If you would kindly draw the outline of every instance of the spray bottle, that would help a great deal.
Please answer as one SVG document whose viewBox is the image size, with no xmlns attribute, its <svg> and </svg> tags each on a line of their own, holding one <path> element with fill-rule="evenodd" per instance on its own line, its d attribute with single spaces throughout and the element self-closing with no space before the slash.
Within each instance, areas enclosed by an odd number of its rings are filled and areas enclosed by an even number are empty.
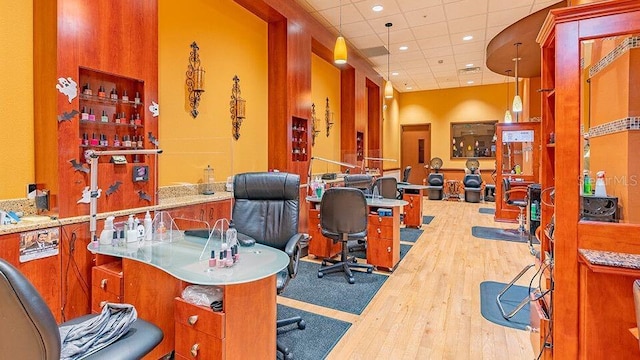
<svg viewBox="0 0 640 360">
<path fill-rule="evenodd" d="M 595 196 L 601 197 L 605 197 L 607 196 L 606 192 L 605 177 L 605 172 L 603 171 L 598 171 L 596 175 L 597 175 L 596 183 L 595 188 Z"/>
</svg>

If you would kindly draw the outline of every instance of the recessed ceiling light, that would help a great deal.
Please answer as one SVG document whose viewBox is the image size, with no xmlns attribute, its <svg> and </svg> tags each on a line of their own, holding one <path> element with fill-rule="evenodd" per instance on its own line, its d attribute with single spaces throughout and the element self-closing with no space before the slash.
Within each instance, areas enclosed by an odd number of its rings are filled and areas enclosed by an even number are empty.
<svg viewBox="0 0 640 360">
<path fill-rule="evenodd" d="M 462 38 L 464 41 L 468 41 L 473 39 L 473 36 L 472 35 L 469 35 L 465 36 Z"/>
<path fill-rule="evenodd" d="M 392 72 L 391 75 L 396 76 L 400 73 L 397 72 Z"/>
<path fill-rule="evenodd" d="M 467 84 L 472 84 L 475 82 L 473 80 L 469 80 L 468 82 L 467 80 Z"/>
<path fill-rule="evenodd" d="M 372 8 L 373 11 L 376 12 L 381 12 L 383 10 L 383 6 L 381 5 L 374 5 Z"/>
<path fill-rule="evenodd" d="M 475 66 L 474 65 L 473 63 L 469 63 L 464 66 L 468 68 Z"/>
<path fill-rule="evenodd" d="M 401 46 L 400 45 L 399 50 L 404 51 L 408 50 L 408 46 Z"/>
<path fill-rule="evenodd" d="M 412 86 L 407 86 L 406 89 L 408 90 L 412 90 Z"/>
</svg>

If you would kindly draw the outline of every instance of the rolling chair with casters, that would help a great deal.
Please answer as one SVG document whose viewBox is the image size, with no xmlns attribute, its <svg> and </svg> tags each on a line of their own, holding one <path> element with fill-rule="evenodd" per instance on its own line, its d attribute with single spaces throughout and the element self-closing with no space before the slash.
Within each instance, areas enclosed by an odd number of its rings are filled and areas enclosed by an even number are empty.
<svg viewBox="0 0 640 360">
<path fill-rule="evenodd" d="M 372 185 L 373 179 L 371 175 L 367 174 L 354 174 L 352 175 L 346 175 L 344 178 L 344 186 L 350 188 L 354 188 L 362 190 L 365 194 L 369 194 Z"/>
<path fill-rule="evenodd" d="M 398 182 L 398 184 L 409 185 L 410 185 L 409 180 L 409 176 L 411 172 L 412 167 L 411 166 L 407 166 L 404 170 L 402 180 Z M 397 197 L 395 197 L 399 200 L 403 200 L 404 191 L 398 188 L 397 193 Z"/>
<path fill-rule="evenodd" d="M 278 295 L 284 290 L 289 281 L 296 277 L 301 250 L 301 245 L 304 235 L 300 233 L 298 228 L 299 214 L 299 188 L 300 180 L 299 175 L 280 172 L 238 173 L 234 178 L 234 203 L 232 213 L 232 218 L 238 234 L 238 241 L 246 246 L 255 242 L 284 251 L 290 257 L 290 264 L 276 275 L 276 286 Z M 293 324 L 297 324 L 298 329 L 305 329 L 306 323 L 299 317 L 277 320 L 277 328 Z M 292 359 L 293 355 L 285 345 L 277 340 L 277 350 L 282 353 L 285 359 Z"/>
<path fill-rule="evenodd" d="M 355 257 L 349 257 L 347 253 L 347 242 L 351 240 L 365 239 L 367 232 L 368 208 L 364 194 L 362 191 L 353 188 L 339 187 L 335 187 L 326 191 L 322 198 L 320 206 L 320 225 L 322 235 L 331 239 L 335 242 L 342 241 L 342 248 L 340 260 L 336 261 L 331 259 L 326 259 L 322 261 L 322 266 L 318 271 L 318 277 L 321 278 L 326 274 L 337 272 L 344 272 L 350 284 L 355 282 L 351 269 L 365 269 L 368 274 L 374 270 L 372 265 L 357 263 Z M 332 263 L 328 267 L 327 263 Z"/>
<path fill-rule="evenodd" d="M 526 220 L 525 216 L 524 211 L 528 205 L 528 202 L 526 198 L 527 190 L 526 188 L 516 188 L 512 189 L 510 182 L 508 178 L 502 178 L 503 192 L 503 199 L 506 204 L 518 207 L 520 211 L 518 218 L 518 222 L 519 226 L 517 230 L 519 235 L 523 235 L 526 233 L 525 224 Z M 525 198 L 521 200 L 519 199 L 512 199 L 511 194 L 520 192 L 525 194 Z"/>
<path fill-rule="evenodd" d="M 58 326 L 53 315 L 40 295 L 26 277 L 4 259 L 0 259 L 0 316 L 0 330 L 2 334 L 0 338 L 0 350 L 16 359 L 30 359 L 59 360 L 61 356 L 61 340 Z M 84 359 L 139 359 L 153 350 L 163 340 L 163 333 L 159 328 L 150 323 L 138 318 L 131 326 L 127 333 L 109 345 L 88 356 Z M 63 326 L 77 324 L 92 318 L 98 315 L 86 315 L 61 324 Z"/>
</svg>

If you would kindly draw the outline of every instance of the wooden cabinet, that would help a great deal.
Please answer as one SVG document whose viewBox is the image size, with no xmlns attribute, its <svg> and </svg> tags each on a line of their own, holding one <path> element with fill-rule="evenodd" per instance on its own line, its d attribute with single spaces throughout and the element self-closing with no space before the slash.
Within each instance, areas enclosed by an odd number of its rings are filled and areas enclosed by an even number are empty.
<svg viewBox="0 0 640 360">
<path fill-rule="evenodd" d="M 124 302 L 123 279 L 122 264 L 120 261 L 116 261 L 106 264 L 93 267 L 92 272 L 92 282 L 91 309 L 92 313 L 100 313 L 106 302 L 119 303 Z"/>
<path fill-rule="evenodd" d="M 367 263 L 392 271 L 399 261 L 400 238 L 400 223 L 399 208 L 393 208 L 392 212 L 392 216 L 383 216 L 370 214 L 368 219 L 367 236 Z M 376 211 L 377 209 L 370 208 L 370 211 Z"/>
<path fill-rule="evenodd" d="M 413 193 L 408 193 L 413 190 L 405 190 L 403 196 L 403 200 L 407 201 L 409 204 L 404 206 L 404 220 L 405 226 L 410 227 L 421 228 L 423 220 L 422 194 L 422 190 L 417 190 L 417 194 Z"/>
<path fill-rule="evenodd" d="M 557 359 L 606 359 L 611 358 L 630 359 L 639 357 L 638 343 L 630 340 L 621 344 L 620 340 L 631 336 L 625 326 L 633 322 L 631 276 L 620 274 L 598 267 L 580 264 L 578 249 L 587 249 L 640 254 L 640 224 L 595 223 L 580 220 L 580 182 L 583 157 L 583 132 L 589 129 L 584 109 L 586 97 L 581 97 L 586 84 L 581 66 L 584 45 L 608 38 L 640 33 L 640 2 L 629 0 L 599 2 L 552 10 L 543 25 L 537 40 L 542 48 L 542 177 L 542 215 L 541 224 L 547 231 L 555 216 L 553 236 L 544 236 L 541 246 L 543 257 L 552 261 L 553 299 L 550 312 L 553 332 L 548 340 L 553 343 L 553 357 Z M 612 164 L 625 163 L 621 154 L 608 153 L 608 162 Z M 619 112 L 618 103 L 610 101 L 606 104 L 606 112 Z M 608 92 L 616 98 L 627 91 L 621 87 Z M 555 201 L 551 202 L 548 194 L 551 187 L 555 190 Z M 631 75 L 627 72 L 616 75 L 616 79 L 626 79 Z M 628 147 L 637 153 L 637 146 L 630 142 Z M 623 117 L 634 116 L 627 110 Z"/>
<path fill-rule="evenodd" d="M 330 258 L 340 253 L 341 251 L 341 242 L 334 242 L 330 239 L 323 236 L 320 227 L 320 211 L 314 208 L 313 208 L 308 211 L 309 217 L 309 228 L 308 232 L 311 238 L 309 242 L 308 250 L 309 254 L 314 256 L 317 258 Z M 312 206 L 316 204 L 312 202 Z"/>
<path fill-rule="evenodd" d="M 175 333 L 175 354 L 177 359 L 221 359 L 225 353 L 225 316 L 224 312 L 214 312 L 209 308 L 188 303 L 180 298 L 175 298 L 174 303 Z"/>
</svg>

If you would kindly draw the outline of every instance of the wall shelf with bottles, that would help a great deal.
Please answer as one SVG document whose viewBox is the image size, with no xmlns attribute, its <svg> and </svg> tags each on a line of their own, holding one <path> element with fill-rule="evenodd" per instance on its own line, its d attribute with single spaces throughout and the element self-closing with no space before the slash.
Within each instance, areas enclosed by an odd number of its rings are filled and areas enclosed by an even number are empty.
<svg viewBox="0 0 640 360">
<path fill-rule="evenodd" d="M 357 161 L 364 161 L 364 134 L 365 133 L 357 131 L 359 132 L 356 132 L 356 149 Z"/>
<path fill-rule="evenodd" d="M 81 67 L 79 71 L 80 88 L 79 107 L 80 119 L 79 123 L 80 151 L 79 158 L 84 161 L 84 151 L 88 149 L 110 150 L 123 149 L 145 149 L 144 114 L 142 94 L 144 93 L 144 81 L 129 78 Z M 108 157 L 101 157 L 100 161 L 105 162 L 109 161 Z M 128 161 L 133 162 L 133 158 L 129 156 Z"/>
<path fill-rule="evenodd" d="M 292 161 L 296 162 L 299 161 L 308 161 L 308 120 L 303 118 L 293 117 L 292 120 L 291 131 L 291 135 Z"/>
</svg>

